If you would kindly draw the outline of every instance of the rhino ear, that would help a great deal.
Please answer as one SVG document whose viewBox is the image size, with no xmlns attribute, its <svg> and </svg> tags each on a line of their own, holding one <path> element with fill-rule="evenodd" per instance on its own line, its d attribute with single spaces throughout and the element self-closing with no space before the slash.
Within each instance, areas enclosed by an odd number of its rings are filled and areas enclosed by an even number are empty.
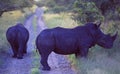
<svg viewBox="0 0 120 74">
<path fill-rule="evenodd" d="M 95 22 L 95 23 L 98 29 L 100 27 L 101 23 L 101 21 L 99 21 Z"/>
<path fill-rule="evenodd" d="M 98 24 L 98 29 L 100 27 L 101 23 L 100 21 Z"/>
</svg>

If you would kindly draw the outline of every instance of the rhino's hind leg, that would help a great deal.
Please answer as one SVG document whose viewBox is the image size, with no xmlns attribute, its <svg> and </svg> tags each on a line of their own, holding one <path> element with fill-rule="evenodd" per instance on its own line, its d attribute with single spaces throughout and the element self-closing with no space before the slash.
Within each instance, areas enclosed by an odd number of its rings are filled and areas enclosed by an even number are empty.
<svg viewBox="0 0 120 74">
<path fill-rule="evenodd" d="M 23 59 L 23 49 L 24 49 L 23 45 L 20 45 L 18 51 L 17 59 L 18 58 L 19 59 Z"/>
<path fill-rule="evenodd" d="M 23 54 L 26 54 L 27 52 L 27 45 L 25 45 L 23 50 Z"/>
<path fill-rule="evenodd" d="M 13 53 L 12 57 L 15 58 L 17 58 L 17 53 L 18 49 L 17 46 L 16 46 L 13 44 L 11 44 L 12 49 Z"/>
<path fill-rule="evenodd" d="M 13 53 L 12 57 L 15 58 L 17 58 L 17 50 L 12 48 L 13 52 Z"/>
<path fill-rule="evenodd" d="M 12 56 L 13 58 L 17 58 L 17 54 L 13 54 Z"/>
<path fill-rule="evenodd" d="M 43 67 L 42 70 L 48 70 L 49 71 L 51 69 L 50 66 L 49 67 L 47 60 L 48 62 L 48 57 L 51 52 L 50 50 L 49 52 L 43 53 L 41 53 L 41 61 L 40 61 Z"/>
<path fill-rule="evenodd" d="M 17 57 L 19 59 L 23 59 L 23 52 L 21 51 L 19 51 Z"/>
</svg>

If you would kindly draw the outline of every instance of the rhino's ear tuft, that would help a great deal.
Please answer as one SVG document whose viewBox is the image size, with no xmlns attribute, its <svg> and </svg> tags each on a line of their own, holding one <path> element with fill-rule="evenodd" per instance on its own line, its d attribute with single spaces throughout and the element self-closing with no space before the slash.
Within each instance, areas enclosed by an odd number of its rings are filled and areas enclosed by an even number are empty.
<svg viewBox="0 0 120 74">
<path fill-rule="evenodd" d="M 98 28 L 101 26 L 101 21 L 98 21 L 94 23 L 96 24 Z"/>
<path fill-rule="evenodd" d="M 98 24 L 98 29 L 100 27 L 101 23 L 100 21 Z"/>
</svg>

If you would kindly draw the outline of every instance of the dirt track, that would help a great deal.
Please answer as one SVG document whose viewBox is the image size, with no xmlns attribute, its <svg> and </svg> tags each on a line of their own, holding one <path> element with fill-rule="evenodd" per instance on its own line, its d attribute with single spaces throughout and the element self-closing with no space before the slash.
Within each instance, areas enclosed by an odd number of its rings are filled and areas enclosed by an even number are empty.
<svg viewBox="0 0 120 74">
<path fill-rule="evenodd" d="M 40 32 L 41 31 L 46 28 L 48 28 L 45 25 L 45 24 L 42 18 L 43 12 L 41 9 L 37 9 L 39 10 L 36 10 L 35 14 L 31 15 L 27 20 L 25 23 L 25 27 L 29 30 L 30 36 L 30 38 L 28 44 L 28 50 L 27 48 L 28 53 L 23 57 L 25 59 L 19 60 L 20 59 L 11 58 L 12 51 L 8 51 L 8 54 L 4 54 L 4 57 L 2 58 L 5 58 L 5 65 L 4 63 L 3 67 L 0 68 L 0 74 L 31 74 L 31 70 L 32 66 L 33 56 L 32 54 L 35 46 L 34 42 L 36 37 Z M 40 70 L 40 74 L 77 74 L 71 67 L 70 63 L 66 58 L 65 56 L 56 54 L 54 53 L 53 53 L 49 56 L 49 60 L 48 60 L 50 67 L 51 65 L 52 70 L 50 71 L 45 71 L 41 70 L 41 67 Z M 33 22 L 32 22 L 34 18 L 37 18 L 36 26 L 33 26 Z"/>
</svg>

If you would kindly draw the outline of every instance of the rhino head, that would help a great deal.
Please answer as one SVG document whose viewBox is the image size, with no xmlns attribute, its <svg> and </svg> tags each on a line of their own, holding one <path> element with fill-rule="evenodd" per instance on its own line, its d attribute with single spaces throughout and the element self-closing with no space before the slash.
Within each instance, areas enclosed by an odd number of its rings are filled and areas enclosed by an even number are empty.
<svg viewBox="0 0 120 74">
<path fill-rule="evenodd" d="M 100 23 L 96 26 L 98 27 L 96 37 L 96 44 L 104 48 L 108 48 L 106 49 L 112 48 L 114 42 L 117 36 L 118 32 L 116 32 L 116 34 L 112 36 L 109 34 L 104 34 L 100 29 L 100 27 L 101 23 Z"/>
</svg>

